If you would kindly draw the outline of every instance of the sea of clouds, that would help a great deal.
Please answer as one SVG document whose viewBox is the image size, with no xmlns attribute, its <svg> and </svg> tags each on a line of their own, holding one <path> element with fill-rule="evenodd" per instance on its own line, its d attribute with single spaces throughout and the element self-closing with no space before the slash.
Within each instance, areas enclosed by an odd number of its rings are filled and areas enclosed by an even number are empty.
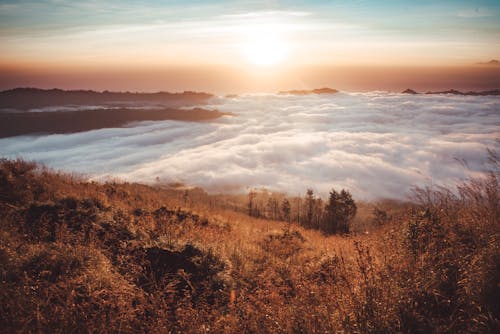
<svg viewBox="0 0 500 334">
<path fill-rule="evenodd" d="M 407 195 L 412 186 L 434 184 L 452 185 L 469 176 L 473 176 L 486 168 L 487 148 L 498 149 L 500 134 L 500 98 L 484 96 L 429 95 L 410 95 L 381 92 L 298 96 L 270 94 L 253 94 L 229 98 L 215 97 L 207 107 L 234 114 L 209 122 L 188 122 L 168 121 L 135 123 L 123 128 L 104 129 L 72 134 L 37 136 L 23 136 L 0 139 L 0 156 L 33 160 L 64 171 L 83 173 L 94 179 L 105 180 L 109 178 L 152 183 L 159 182 L 179 182 L 202 187 L 211 192 L 242 192 L 261 187 L 294 195 L 303 194 L 308 186 L 324 197 L 331 188 L 347 188 L 359 199 L 396 198 Z"/>
</svg>

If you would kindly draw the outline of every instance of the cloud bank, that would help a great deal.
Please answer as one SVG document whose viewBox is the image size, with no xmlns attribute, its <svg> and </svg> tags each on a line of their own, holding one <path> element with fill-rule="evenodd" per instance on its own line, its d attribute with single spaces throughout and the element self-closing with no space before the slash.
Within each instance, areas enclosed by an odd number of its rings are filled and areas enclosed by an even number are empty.
<svg viewBox="0 0 500 334">
<path fill-rule="evenodd" d="M 85 174 L 96 179 L 117 178 L 130 181 L 149 182 L 182 182 L 212 191 L 247 191 L 249 187 L 262 187 L 291 194 L 303 193 L 308 186 L 324 197 L 331 188 L 348 188 L 357 199 L 394 198 L 404 196 L 412 186 L 434 183 L 451 185 L 484 169 L 487 148 L 496 148 L 500 134 L 500 98 L 485 96 L 409 95 L 380 92 L 298 96 L 269 94 L 263 95 L 245 95 L 233 98 L 214 98 L 208 107 L 235 114 L 205 123 L 169 121 L 135 123 L 125 128 L 104 129 L 74 134 L 12 137 L 0 140 L 0 155 L 12 158 L 20 157 L 41 162 L 58 169 Z M 467 161 L 467 167 L 457 161 Z"/>
</svg>

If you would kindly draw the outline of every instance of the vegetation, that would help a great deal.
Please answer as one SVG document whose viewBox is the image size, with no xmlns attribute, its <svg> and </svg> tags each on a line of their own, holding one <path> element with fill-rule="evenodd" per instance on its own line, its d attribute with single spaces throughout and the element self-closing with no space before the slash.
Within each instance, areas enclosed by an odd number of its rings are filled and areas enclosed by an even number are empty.
<svg viewBox="0 0 500 334">
<path fill-rule="evenodd" d="M 248 195 L 248 215 L 273 220 L 280 220 L 288 222 L 292 222 L 292 217 L 296 217 L 294 221 L 298 224 L 306 228 L 321 230 L 326 234 L 348 233 L 350 229 L 350 225 L 357 211 L 357 207 L 350 193 L 343 189 L 339 192 L 334 189 L 331 190 L 328 203 L 324 205 L 322 199 L 315 196 L 313 189 L 307 189 L 305 198 L 296 198 L 291 200 L 298 204 L 293 212 L 289 199 L 282 194 L 281 195 L 271 194 L 270 197 L 266 191 L 259 194 L 256 190 L 251 190 Z M 265 208 L 262 208 L 262 204 L 259 205 L 258 197 L 262 197 L 267 198 Z M 283 197 L 281 211 L 279 207 L 279 200 L 278 196 Z M 301 203 L 304 203 L 303 208 L 301 208 Z M 264 203 L 261 199 L 260 203 Z"/>
<path fill-rule="evenodd" d="M 126 183 L 88 183 L 77 176 L 59 174 L 28 162 L 3 160 L 0 164 L 0 325 L 2 332 L 45 333 L 92 332 L 254 333 L 494 333 L 500 331 L 500 311 L 499 192 L 500 162 L 492 153 L 493 171 L 459 186 L 456 191 L 440 188 L 415 189 L 412 203 L 385 201 L 370 205 L 354 202 L 347 191 L 332 191 L 326 205 L 310 191 L 305 198 L 289 198 L 282 194 L 255 192 L 250 196 L 209 195 L 198 189 L 187 190 Z M 372 223 L 369 233 L 362 233 L 356 220 L 362 214 Z"/>
</svg>

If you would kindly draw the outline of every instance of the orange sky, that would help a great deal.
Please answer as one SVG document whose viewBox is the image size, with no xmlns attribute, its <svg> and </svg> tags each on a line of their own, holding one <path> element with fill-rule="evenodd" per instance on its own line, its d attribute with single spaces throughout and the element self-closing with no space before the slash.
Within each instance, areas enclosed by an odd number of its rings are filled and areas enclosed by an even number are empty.
<svg viewBox="0 0 500 334">
<path fill-rule="evenodd" d="M 206 91 L 218 94 L 252 92 L 273 92 L 289 89 L 307 89 L 326 86 L 349 91 L 363 91 L 378 90 L 399 91 L 409 87 L 419 91 L 455 89 L 464 90 L 486 90 L 500 87 L 500 66 L 477 65 L 468 67 L 445 67 L 349 66 L 317 66 L 290 68 L 278 68 L 253 69 L 222 66 L 181 66 L 161 68 L 113 68 L 31 67 L 20 66 L 0 68 L 0 90 L 21 86 L 48 88 L 82 89 L 132 91 L 178 91 L 189 90 Z"/>
<path fill-rule="evenodd" d="M 419 90 L 455 89 L 478 90 L 500 88 L 500 66 L 481 64 L 500 57 L 500 5 L 494 1 L 483 0 L 472 3 L 465 1 L 352 1 L 348 2 L 326 1 L 170 1 L 164 2 L 140 1 L 109 1 L 105 2 L 60 0 L 56 1 L 0 1 L 0 89 L 24 86 L 145 91 L 160 90 L 202 90 L 218 93 L 252 91 L 273 91 L 285 89 L 327 86 L 345 90 L 398 90 L 410 87 Z"/>
</svg>

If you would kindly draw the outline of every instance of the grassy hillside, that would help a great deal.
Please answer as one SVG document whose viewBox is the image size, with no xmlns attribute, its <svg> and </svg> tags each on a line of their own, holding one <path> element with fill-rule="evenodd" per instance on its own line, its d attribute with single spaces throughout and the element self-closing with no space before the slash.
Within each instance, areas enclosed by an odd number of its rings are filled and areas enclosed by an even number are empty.
<svg viewBox="0 0 500 334">
<path fill-rule="evenodd" d="M 464 184 L 454 194 L 446 189 L 422 189 L 415 191 L 414 203 L 402 206 L 385 202 L 383 219 L 372 217 L 378 226 L 369 233 L 326 236 L 315 230 L 306 230 L 298 225 L 252 217 L 233 209 L 217 196 L 194 196 L 187 200 L 185 192 L 136 184 L 87 182 L 76 176 L 58 174 L 27 162 L 2 160 L 0 164 L 0 325 L 2 332 L 24 332 L 66 333 L 73 332 L 275 333 L 332 333 L 336 332 L 387 333 L 393 332 L 416 333 L 491 333 L 500 331 L 500 306 L 499 197 L 498 170 Z"/>
</svg>

